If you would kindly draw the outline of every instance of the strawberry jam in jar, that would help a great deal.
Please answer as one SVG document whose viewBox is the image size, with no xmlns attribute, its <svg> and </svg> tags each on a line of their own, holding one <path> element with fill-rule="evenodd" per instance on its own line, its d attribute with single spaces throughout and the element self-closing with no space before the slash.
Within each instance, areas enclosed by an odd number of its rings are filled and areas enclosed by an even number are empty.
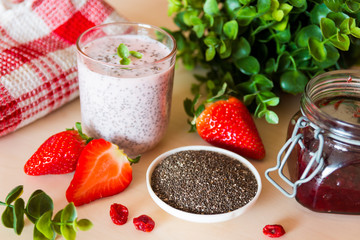
<svg viewBox="0 0 360 240">
<path fill-rule="evenodd" d="M 289 197 L 295 197 L 298 202 L 309 209 L 318 212 L 323 212 L 349 214 L 360 214 L 360 71 L 354 70 L 338 70 L 318 75 L 309 81 L 300 102 L 300 111 L 294 115 L 290 122 L 288 130 L 288 140 L 278 154 L 276 166 L 267 170 L 265 174 L 268 180 L 284 194 Z M 269 175 L 276 170 L 285 183 L 280 185 Z M 288 169 L 288 174 L 283 173 L 286 165 Z"/>
</svg>

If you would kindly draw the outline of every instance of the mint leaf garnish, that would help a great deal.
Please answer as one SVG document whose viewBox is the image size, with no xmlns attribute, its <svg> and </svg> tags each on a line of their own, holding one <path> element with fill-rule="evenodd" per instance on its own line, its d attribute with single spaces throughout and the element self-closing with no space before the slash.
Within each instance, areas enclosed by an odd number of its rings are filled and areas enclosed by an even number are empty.
<svg viewBox="0 0 360 240">
<path fill-rule="evenodd" d="M 140 52 L 134 51 L 129 51 L 128 47 L 124 44 L 122 43 L 118 46 L 117 51 L 117 53 L 120 58 L 121 58 L 120 63 L 122 65 L 129 65 L 131 63 L 131 59 L 129 57 L 130 55 L 138 59 L 140 59 L 142 58 L 142 54 Z"/>
</svg>

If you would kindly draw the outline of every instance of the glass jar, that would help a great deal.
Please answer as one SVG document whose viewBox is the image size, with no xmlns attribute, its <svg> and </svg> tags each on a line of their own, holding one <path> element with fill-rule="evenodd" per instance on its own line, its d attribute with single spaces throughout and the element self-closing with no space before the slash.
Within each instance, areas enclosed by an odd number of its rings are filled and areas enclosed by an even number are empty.
<svg viewBox="0 0 360 240">
<path fill-rule="evenodd" d="M 267 170 L 265 174 L 268 180 L 284 194 L 289 197 L 295 197 L 298 202 L 307 208 L 319 212 L 341 213 L 346 214 L 360 214 L 360 70 L 337 70 L 318 75 L 309 81 L 300 102 L 300 111 L 294 115 L 289 124 L 287 141 L 278 154 L 276 166 Z M 286 184 L 279 185 L 270 175 L 272 171 L 277 171 Z M 283 173 L 286 165 L 288 169 L 288 177 Z M 290 185 L 290 190 L 283 186 Z"/>
</svg>

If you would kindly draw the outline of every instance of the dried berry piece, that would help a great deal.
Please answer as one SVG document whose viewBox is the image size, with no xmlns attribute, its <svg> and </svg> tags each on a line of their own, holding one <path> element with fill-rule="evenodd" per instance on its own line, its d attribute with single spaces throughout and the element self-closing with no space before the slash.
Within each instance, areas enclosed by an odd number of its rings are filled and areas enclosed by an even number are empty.
<svg viewBox="0 0 360 240">
<path fill-rule="evenodd" d="M 142 215 L 138 217 L 133 219 L 133 223 L 136 229 L 139 230 L 146 232 L 150 232 L 154 229 L 155 225 L 155 223 L 152 218 L 146 215 Z"/>
<path fill-rule="evenodd" d="M 268 236 L 274 238 L 280 237 L 285 234 L 285 230 L 284 229 L 281 225 L 277 224 L 273 224 L 275 225 L 266 225 L 263 229 L 263 233 Z"/>
<path fill-rule="evenodd" d="M 128 210 L 126 206 L 119 204 L 115 203 L 111 205 L 110 210 L 110 216 L 114 224 L 121 225 L 125 224 L 127 222 L 128 218 Z"/>
</svg>

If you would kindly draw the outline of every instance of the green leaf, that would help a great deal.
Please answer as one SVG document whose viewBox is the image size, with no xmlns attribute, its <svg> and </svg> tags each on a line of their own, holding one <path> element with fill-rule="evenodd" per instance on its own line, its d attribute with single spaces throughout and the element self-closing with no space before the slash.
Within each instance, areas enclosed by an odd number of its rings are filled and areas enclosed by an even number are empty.
<svg viewBox="0 0 360 240">
<path fill-rule="evenodd" d="M 250 55 L 251 49 L 251 47 L 247 39 L 242 36 L 236 41 L 236 43 L 235 48 L 232 54 L 234 60 L 242 58 Z"/>
<path fill-rule="evenodd" d="M 53 210 L 53 202 L 51 198 L 44 192 L 41 190 L 36 190 L 30 197 L 27 203 L 26 210 L 26 214 L 28 218 L 29 218 L 31 222 L 36 223 L 37 219 L 40 218 L 41 215 L 50 210 Z"/>
<path fill-rule="evenodd" d="M 323 3 L 319 4 L 316 4 L 312 10 L 311 9 L 310 16 L 311 22 L 314 24 L 319 25 L 322 18 L 326 17 L 329 12 L 331 12 L 331 10 Z"/>
<path fill-rule="evenodd" d="M 73 227 L 74 226 L 65 225 L 61 225 L 61 232 L 63 237 L 67 240 L 75 240 L 76 238 L 76 232 Z"/>
<path fill-rule="evenodd" d="M 289 16 L 285 16 L 283 19 L 283 20 L 276 24 L 272 26 L 273 29 L 279 31 L 284 31 L 288 26 Z"/>
<path fill-rule="evenodd" d="M 204 104 L 200 104 L 196 110 L 195 111 L 195 117 L 198 117 L 205 109 L 205 108 Z"/>
<path fill-rule="evenodd" d="M 251 79 L 253 82 L 253 83 L 257 85 L 257 89 L 262 91 L 267 90 L 269 90 L 273 88 L 273 86 L 274 86 L 272 81 L 264 75 L 262 74 L 256 74 L 251 77 Z"/>
<path fill-rule="evenodd" d="M 239 26 L 248 26 L 253 20 L 257 15 L 257 12 L 255 7 L 251 6 L 248 6 L 240 8 L 237 12 L 236 17 Z"/>
<path fill-rule="evenodd" d="M 87 231 L 91 229 L 93 226 L 92 222 L 90 220 L 86 219 L 82 219 L 78 221 L 76 221 L 76 226 L 79 230 L 83 231 Z"/>
<path fill-rule="evenodd" d="M 339 52 L 334 46 L 326 44 L 325 47 L 327 52 L 327 56 L 326 59 L 320 62 L 319 62 L 315 60 L 314 59 L 314 63 L 321 69 L 330 68 L 328 67 L 334 66 L 337 62 L 339 60 L 340 56 Z"/>
<path fill-rule="evenodd" d="M 302 72 L 292 70 L 294 71 L 288 71 L 282 74 L 280 78 L 280 84 L 283 91 L 288 93 L 295 94 L 293 95 L 303 92 L 304 89 L 308 81 L 308 78 Z"/>
<path fill-rule="evenodd" d="M 287 71 L 291 63 L 290 56 L 289 52 L 284 52 L 280 54 L 279 53 L 276 63 L 275 70 L 276 72 L 280 72 Z"/>
<path fill-rule="evenodd" d="M 14 215 L 14 220 L 13 224 L 15 233 L 18 235 L 20 235 L 24 227 L 24 211 L 25 203 L 23 199 L 22 198 L 18 198 L 14 203 L 13 211 Z"/>
<path fill-rule="evenodd" d="M 118 46 L 117 51 L 117 55 L 118 53 L 119 57 L 124 58 L 128 58 L 130 54 L 128 49 L 126 45 L 122 43 Z"/>
<path fill-rule="evenodd" d="M 174 21 L 177 26 L 182 30 L 185 31 L 189 29 L 189 26 L 185 24 L 184 20 L 184 16 L 185 12 L 184 11 L 177 13 L 175 16 Z"/>
<path fill-rule="evenodd" d="M 215 21 L 213 16 L 206 14 L 204 14 L 203 19 L 204 24 L 208 27 L 213 27 L 214 23 L 214 21 Z"/>
<path fill-rule="evenodd" d="M 311 59 L 311 56 L 309 52 L 308 48 L 300 48 L 296 50 L 291 54 L 295 61 L 298 62 L 298 63 L 307 61 Z"/>
<path fill-rule="evenodd" d="M 63 210 L 61 214 L 61 222 L 72 222 L 76 220 L 77 216 L 76 208 L 72 202 L 70 202 Z"/>
<path fill-rule="evenodd" d="M 279 120 L 279 118 L 275 112 L 271 111 L 269 111 L 269 110 L 265 112 L 265 118 L 268 123 L 274 124 L 278 124 Z"/>
<path fill-rule="evenodd" d="M 34 227 L 33 236 L 33 240 L 53 240 L 55 239 L 51 238 L 50 239 L 44 236 L 36 227 L 35 225 Z"/>
<path fill-rule="evenodd" d="M 218 15 L 220 11 L 219 12 L 218 4 L 216 0 L 206 0 L 204 4 L 204 7 L 203 8 L 205 13 L 211 16 L 213 16 Z"/>
<path fill-rule="evenodd" d="M 214 58 L 216 54 L 216 50 L 215 49 L 213 46 L 209 46 L 206 51 L 205 53 L 205 57 L 206 61 L 210 61 Z"/>
<path fill-rule="evenodd" d="M 215 95 L 215 96 L 212 97 L 206 100 L 208 101 L 205 102 L 212 102 L 216 101 L 220 99 L 224 99 L 224 95 L 226 91 L 227 85 L 227 83 L 224 83 L 220 89 Z M 203 111 L 202 109 L 201 113 Z"/>
<path fill-rule="evenodd" d="M 285 30 L 277 32 L 276 35 L 275 35 L 279 42 L 280 43 L 282 44 L 287 43 L 291 40 L 291 36 L 290 27 L 287 27 Z"/>
<path fill-rule="evenodd" d="M 295 41 L 298 47 L 303 48 L 308 46 L 308 41 L 310 37 L 320 40 L 322 39 L 322 34 L 321 30 L 318 26 L 314 25 L 310 25 L 303 27 L 298 33 L 297 35 L 296 33 Z"/>
<path fill-rule="evenodd" d="M 191 16 L 190 18 L 190 22 L 192 26 L 198 25 L 202 24 L 202 20 L 197 16 Z"/>
<path fill-rule="evenodd" d="M 130 54 L 134 57 L 138 59 L 141 59 L 143 55 L 139 52 L 135 51 L 129 51 Z"/>
<path fill-rule="evenodd" d="M 283 11 L 281 10 L 276 10 L 274 11 L 273 11 L 272 15 L 275 20 L 279 22 L 283 20 L 281 19 L 283 19 L 285 15 Z"/>
<path fill-rule="evenodd" d="M 223 29 L 224 19 L 223 17 L 215 17 L 214 20 L 214 25 L 213 30 L 215 34 L 216 32 L 216 34 L 221 36 L 222 34 Z"/>
<path fill-rule="evenodd" d="M 63 209 L 62 209 L 58 211 L 55 215 L 53 219 L 53 222 L 58 223 L 62 222 L 61 221 L 61 217 Z M 56 224 L 53 224 L 53 228 L 57 234 L 61 235 L 61 232 L 60 225 Z"/>
<path fill-rule="evenodd" d="M 224 34 L 230 39 L 235 40 L 237 36 L 238 32 L 238 25 L 237 21 L 233 20 L 229 20 L 231 21 L 226 22 L 223 27 Z"/>
<path fill-rule="evenodd" d="M 254 0 L 239 0 L 239 2 L 243 5 L 249 5 L 250 2 Z"/>
<path fill-rule="evenodd" d="M 197 24 L 199 25 L 195 25 L 193 28 L 193 30 L 196 34 L 198 38 L 200 38 L 204 35 L 205 29 L 205 25 L 203 24 Z"/>
<path fill-rule="evenodd" d="M 131 63 L 131 59 L 127 58 L 124 58 L 120 60 L 120 64 L 125 65 L 129 65 Z"/>
<path fill-rule="evenodd" d="M 217 38 L 212 36 L 208 36 L 203 40 L 205 44 L 205 45 L 209 47 L 212 46 L 216 47 L 220 42 L 221 41 Z"/>
<path fill-rule="evenodd" d="M 328 18 L 322 18 L 320 22 L 320 28 L 324 37 L 327 39 L 328 39 L 337 34 L 337 28 L 334 21 Z"/>
<path fill-rule="evenodd" d="M 225 9 L 227 14 L 230 16 L 230 20 L 231 19 L 235 18 L 236 14 L 236 11 L 235 10 L 241 7 L 240 2 L 237 0 L 226 0 L 224 4 Z"/>
<path fill-rule="evenodd" d="M 360 9 L 360 2 L 354 1 L 345 1 L 347 7 L 350 12 L 354 13 L 358 13 Z"/>
<path fill-rule="evenodd" d="M 71 202 L 64 208 L 61 214 L 61 222 L 64 223 L 74 223 L 70 225 L 68 224 L 64 224 L 60 226 L 60 230 L 63 236 L 66 240 L 74 240 L 76 237 L 76 232 L 73 225 L 76 220 L 77 216 L 76 210 L 74 204 Z"/>
<path fill-rule="evenodd" d="M 227 40 L 221 41 L 220 49 L 219 47 L 217 48 L 219 51 L 220 58 L 223 59 L 230 57 L 232 53 L 232 49 L 231 40 L 225 39 Z"/>
<path fill-rule="evenodd" d="M 260 71 L 260 65 L 258 61 L 255 57 L 252 56 L 249 56 L 236 60 L 235 64 L 238 69 L 243 73 L 247 75 L 251 75 L 256 74 Z"/>
<path fill-rule="evenodd" d="M 334 21 L 336 26 L 340 26 L 341 23 L 347 18 L 348 18 L 348 15 L 347 15 L 342 12 L 329 12 L 327 16 L 327 18 L 328 18 Z"/>
<path fill-rule="evenodd" d="M 348 34 L 352 33 L 351 32 L 351 28 L 355 26 L 353 25 L 357 26 L 354 24 L 356 24 L 353 18 L 347 18 L 343 20 L 339 28 L 341 33 Z"/>
<path fill-rule="evenodd" d="M 13 209 L 9 206 L 7 206 L 2 214 L 1 220 L 2 218 L 2 223 L 5 227 L 9 228 L 13 228 L 14 226 L 14 216 Z"/>
<path fill-rule="evenodd" d="M 340 11 L 342 7 L 341 6 L 343 2 L 342 0 L 324 0 L 325 5 L 331 10 L 335 12 L 339 12 Z"/>
<path fill-rule="evenodd" d="M 311 55 L 315 60 L 320 62 L 326 60 L 327 54 L 326 47 L 325 49 L 324 43 L 315 38 L 311 38 L 313 37 L 309 38 L 309 51 Z"/>
<path fill-rule="evenodd" d="M 264 68 L 265 73 L 266 73 L 270 74 L 274 72 L 276 67 L 276 63 L 274 58 L 270 58 L 270 60 L 269 58 L 265 64 L 265 70 Z"/>
<path fill-rule="evenodd" d="M 330 39 L 331 43 L 337 48 L 343 51 L 348 51 L 350 46 L 350 40 L 348 36 L 346 34 L 338 33 L 335 38 Z"/>
<path fill-rule="evenodd" d="M 20 196 L 22 195 L 23 191 L 23 186 L 21 185 L 19 186 L 18 186 L 11 190 L 9 194 L 7 196 L 5 200 L 5 202 L 8 206 L 9 205 L 14 201 Z"/>
<path fill-rule="evenodd" d="M 352 28 L 351 31 L 351 35 L 357 38 L 360 38 L 360 28 L 358 27 L 354 27 L 356 28 Z"/>
<path fill-rule="evenodd" d="M 265 104 L 259 103 L 257 106 L 256 111 L 255 109 L 254 115 L 259 118 L 262 118 L 265 114 L 267 110 Z"/>
<path fill-rule="evenodd" d="M 192 26 L 194 25 L 193 21 L 195 20 L 193 19 L 197 19 L 199 20 L 197 16 L 199 15 L 198 11 L 194 10 L 189 10 L 185 12 L 184 12 L 183 16 L 183 20 L 186 25 L 188 26 Z"/>
<path fill-rule="evenodd" d="M 255 98 L 256 96 L 256 94 L 246 94 L 248 95 L 244 95 L 243 100 L 244 104 L 247 106 L 251 104 Z"/>
<path fill-rule="evenodd" d="M 54 239 L 56 234 L 53 228 L 52 227 L 51 216 L 52 218 L 52 210 L 48 211 L 41 216 L 36 223 L 35 226 L 38 230 L 40 232 L 47 238 L 50 239 Z"/>
<path fill-rule="evenodd" d="M 274 98 L 269 98 L 263 101 L 266 105 L 271 106 L 276 106 L 278 105 L 280 101 L 279 97 L 272 97 Z"/>
<path fill-rule="evenodd" d="M 270 9 L 271 4 L 271 0 L 258 0 L 257 3 L 257 10 L 259 14 L 262 14 L 268 12 Z M 301 1 L 303 0 L 299 0 L 297 1 Z"/>
<path fill-rule="evenodd" d="M 306 3 L 306 0 L 289 0 L 289 3 L 295 7 L 299 8 L 303 7 Z"/>
<path fill-rule="evenodd" d="M 222 40 L 220 46 L 219 52 L 220 54 L 224 54 L 227 50 L 227 46 L 226 42 Z"/>
</svg>

